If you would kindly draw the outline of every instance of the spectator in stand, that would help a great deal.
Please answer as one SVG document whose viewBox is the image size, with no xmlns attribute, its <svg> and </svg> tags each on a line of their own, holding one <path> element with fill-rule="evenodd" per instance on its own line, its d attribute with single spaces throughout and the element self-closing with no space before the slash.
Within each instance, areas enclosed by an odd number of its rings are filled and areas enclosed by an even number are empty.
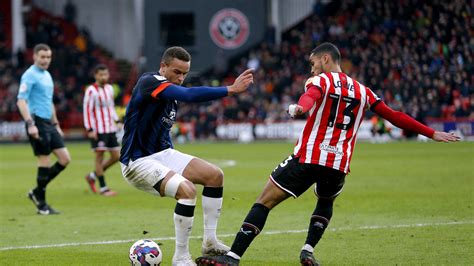
<svg viewBox="0 0 474 266">
<path fill-rule="evenodd" d="M 72 0 L 68 0 L 64 7 L 64 16 L 67 22 L 68 21 L 70 23 L 75 23 L 75 21 L 77 14 L 77 9 L 75 5 L 70 1 Z"/>
</svg>

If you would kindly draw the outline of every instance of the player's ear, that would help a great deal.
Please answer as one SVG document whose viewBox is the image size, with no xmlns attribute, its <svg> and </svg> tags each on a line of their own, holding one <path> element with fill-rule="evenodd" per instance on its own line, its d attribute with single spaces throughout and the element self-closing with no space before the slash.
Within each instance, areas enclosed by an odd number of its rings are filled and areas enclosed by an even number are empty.
<svg viewBox="0 0 474 266">
<path fill-rule="evenodd" d="M 330 59 L 330 56 L 327 54 L 323 54 L 322 57 L 323 64 L 328 64 Z"/>
</svg>

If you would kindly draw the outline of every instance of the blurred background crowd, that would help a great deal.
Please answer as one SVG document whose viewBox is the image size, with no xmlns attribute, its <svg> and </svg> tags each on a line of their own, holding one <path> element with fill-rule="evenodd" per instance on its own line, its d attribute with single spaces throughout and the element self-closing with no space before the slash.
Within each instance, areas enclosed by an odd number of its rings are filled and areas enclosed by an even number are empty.
<svg viewBox="0 0 474 266">
<path fill-rule="evenodd" d="M 286 109 L 289 104 L 297 101 L 302 93 L 305 81 L 309 76 L 308 54 L 317 44 L 327 41 L 332 42 L 339 47 L 343 58 L 342 70 L 369 87 L 394 109 L 402 111 L 423 122 L 431 118 L 456 119 L 474 119 L 474 67 L 473 62 L 474 40 L 472 7 L 463 0 L 441 1 L 382 1 L 371 0 L 367 1 L 342 1 L 342 5 L 315 3 L 313 14 L 283 34 L 281 43 L 276 44 L 272 27 L 268 28 L 266 37 L 262 42 L 245 53 L 229 61 L 216 61 L 214 68 L 206 72 L 191 76 L 186 80 L 185 85 L 230 85 L 236 76 L 247 68 L 255 68 L 255 83 L 247 93 L 204 104 L 191 104 L 183 103 L 179 104 L 178 121 L 194 123 L 197 138 L 207 138 L 215 136 L 215 128 L 219 123 L 236 122 L 264 122 L 285 121 L 289 119 Z M 4 34 L 0 35 L 0 121 L 14 121 L 21 120 L 15 103 L 21 74 L 32 64 L 32 45 L 41 42 L 49 44 L 53 50 L 53 60 L 49 69 L 55 82 L 55 95 L 54 99 L 60 120 L 65 128 L 82 127 L 82 100 L 85 87 L 92 82 L 91 69 L 98 63 L 106 63 L 111 73 L 111 81 L 116 89 L 116 105 L 125 107 L 135 82 L 142 71 L 138 65 L 116 59 L 92 39 L 87 29 L 77 27 L 74 22 L 74 7 L 65 8 L 64 17 L 55 17 L 32 5 L 25 18 L 27 44 L 28 48 L 13 55 Z M 0 31 L 5 32 L 9 26 L 9 14 L 2 12 L 0 16 Z"/>
</svg>

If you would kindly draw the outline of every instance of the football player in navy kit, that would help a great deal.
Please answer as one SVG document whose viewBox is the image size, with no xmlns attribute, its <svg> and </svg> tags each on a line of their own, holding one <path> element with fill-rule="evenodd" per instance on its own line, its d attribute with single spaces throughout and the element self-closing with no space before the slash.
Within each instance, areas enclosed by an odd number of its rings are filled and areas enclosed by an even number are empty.
<svg viewBox="0 0 474 266">
<path fill-rule="evenodd" d="M 175 198 L 177 202 L 174 214 L 174 219 L 176 239 L 176 247 L 172 261 L 172 265 L 195 265 L 190 253 L 188 245 L 194 218 L 194 211 L 196 203 L 196 191 L 195 184 L 203 185 L 202 200 L 204 231 L 202 247 L 202 253 L 208 255 L 224 254 L 230 249 L 216 238 L 216 229 L 223 199 L 223 173 L 220 168 L 202 159 L 175 150 L 171 141 L 170 130 L 176 119 L 176 114 L 178 110 L 178 101 L 189 102 L 203 102 L 221 98 L 245 91 L 253 81 L 252 69 L 249 69 L 240 74 L 232 85 L 224 87 L 185 87 L 181 86 L 190 69 L 191 57 L 189 53 L 181 47 L 170 47 L 163 54 L 159 71 L 144 73 L 139 79 L 133 91 L 126 113 L 124 123 L 124 133 L 120 159 L 123 175 L 127 182 L 139 189 L 152 194 Z"/>
</svg>

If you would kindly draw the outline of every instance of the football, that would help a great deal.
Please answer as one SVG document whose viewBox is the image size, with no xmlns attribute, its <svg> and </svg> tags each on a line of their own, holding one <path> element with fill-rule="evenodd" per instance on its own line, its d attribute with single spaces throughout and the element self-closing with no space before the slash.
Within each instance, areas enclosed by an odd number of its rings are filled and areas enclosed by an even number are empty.
<svg viewBox="0 0 474 266">
<path fill-rule="evenodd" d="M 160 248 L 158 244 L 151 240 L 143 239 L 139 240 L 132 245 L 130 249 L 129 256 L 130 261 L 132 266 L 140 266 L 144 265 L 151 266 L 156 266 L 161 264 L 162 258 L 162 253 Z"/>
</svg>

